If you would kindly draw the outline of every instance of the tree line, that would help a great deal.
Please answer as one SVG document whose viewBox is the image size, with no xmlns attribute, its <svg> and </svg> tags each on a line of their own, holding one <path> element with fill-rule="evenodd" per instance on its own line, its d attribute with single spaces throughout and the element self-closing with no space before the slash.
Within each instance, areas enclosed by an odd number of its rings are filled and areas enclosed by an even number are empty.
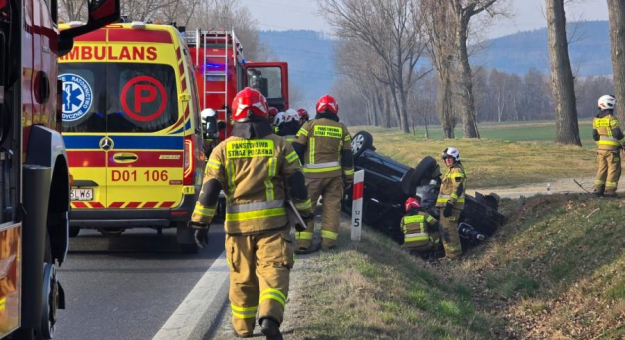
<svg viewBox="0 0 625 340">
<path fill-rule="evenodd" d="M 478 122 L 507 122 L 549 120 L 555 119 L 555 106 L 553 96 L 550 90 L 550 76 L 536 69 L 531 69 L 524 75 L 504 72 L 496 69 L 477 68 L 472 79 Z M 370 125 L 391 128 L 399 128 L 399 122 L 391 112 L 391 108 L 384 104 L 384 93 L 379 97 L 383 98 L 378 103 L 383 105 L 374 107 L 368 106 L 361 94 L 348 77 L 342 77 L 331 90 L 339 97 L 341 105 L 341 116 L 349 125 Z M 427 127 L 442 124 L 436 112 L 437 99 L 438 78 L 434 73 L 429 73 L 413 86 L 409 94 L 408 123 L 411 131 L 418 127 Z M 592 76 L 594 77 L 575 78 L 576 106 L 579 118 L 591 118 L 596 114 L 597 98 L 606 93 L 614 93 L 614 83 L 612 78 L 605 76 Z M 455 125 L 462 121 L 458 112 L 453 112 Z M 427 70 L 423 69 L 418 72 L 423 73 Z"/>
<path fill-rule="evenodd" d="M 461 125 L 464 138 L 480 138 L 478 121 L 506 121 L 540 119 L 556 119 L 555 141 L 559 143 L 580 145 L 578 117 L 588 117 L 596 114 L 596 100 L 600 94 L 615 93 L 617 98 L 625 98 L 625 29 L 625 2 L 618 0 L 608 0 L 614 74 L 614 85 L 608 77 L 580 79 L 574 77 L 569 58 L 566 24 L 565 0 L 545 0 L 545 16 L 547 21 L 551 74 L 545 75 L 534 69 L 522 76 L 491 70 L 474 69 L 470 62 L 470 56 L 480 52 L 485 32 L 494 21 L 511 15 L 509 0 L 318 0 L 323 12 L 339 37 L 339 48 L 336 53 L 337 71 L 341 76 L 333 87 L 342 103 L 356 106 L 347 108 L 348 120 L 378 126 L 395 126 L 407 134 L 416 122 L 420 121 L 425 125 L 436 123 L 441 125 L 444 138 L 455 138 L 455 126 Z M 428 63 L 429 68 L 417 67 Z M 621 111 L 620 118 L 625 118 Z"/>
</svg>

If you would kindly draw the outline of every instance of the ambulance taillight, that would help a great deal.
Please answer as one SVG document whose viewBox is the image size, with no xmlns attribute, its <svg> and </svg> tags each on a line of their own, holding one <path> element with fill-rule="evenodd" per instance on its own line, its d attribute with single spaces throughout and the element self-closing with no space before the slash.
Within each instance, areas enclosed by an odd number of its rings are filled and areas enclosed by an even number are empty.
<svg viewBox="0 0 625 340">
<path fill-rule="evenodd" d="M 194 185 L 195 156 L 194 154 L 195 150 L 194 139 L 193 141 L 194 136 L 185 136 L 184 147 L 184 172 L 183 185 Z"/>
</svg>

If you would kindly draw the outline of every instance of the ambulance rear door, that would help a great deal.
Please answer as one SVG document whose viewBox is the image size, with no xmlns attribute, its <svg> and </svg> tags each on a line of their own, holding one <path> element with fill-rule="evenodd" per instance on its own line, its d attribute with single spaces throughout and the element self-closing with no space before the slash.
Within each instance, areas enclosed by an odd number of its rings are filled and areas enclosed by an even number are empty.
<svg viewBox="0 0 625 340">
<path fill-rule="evenodd" d="M 107 116 L 107 138 L 110 144 L 107 160 L 107 199 L 109 208 L 140 209 L 173 208 L 181 204 L 183 192 L 183 178 L 185 166 L 185 133 L 191 125 L 191 117 L 185 113 L 184 103 L 188 106 L 188 98 L 181 96 L 182 87 L 179 64 L 181 60 L 172 41 L 170 32 L 162 30 L 135 30 L 109 29 L 108 41 L 110 57 L 107 64 L 106 79 L 110 105 Z M 118 60 L 112 63 L 111 56 L 115 56 Z"/>
</svg>

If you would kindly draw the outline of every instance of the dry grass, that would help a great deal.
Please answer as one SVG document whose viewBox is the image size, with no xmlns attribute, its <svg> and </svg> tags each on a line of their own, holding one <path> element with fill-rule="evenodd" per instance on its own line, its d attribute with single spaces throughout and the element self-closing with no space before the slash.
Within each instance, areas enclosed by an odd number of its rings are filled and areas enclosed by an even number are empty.
<svg viewBox="0 0 625 340">
<path fill-rule="evenodd" d="M 522 209 L 517 209 L 517 201 L 504 201 L 502 209 L 512 221 L 484 245 L 471 251 L 461 262 L 449 263 L 444 261 L 426 262 L 408 255 L 386 237 L 368 228 L 361 243 L 350 243 L 347 226 L 342 226 L 340 249 L 303 259 L 314 264 L 313 269 L 300 272 L 293 291 L 305 291 L 292 302 L 298 305 L 298 322 L 287 339 L 569 339 L 622 339 L 625 331 L 625 223 L 625 199 L 606 200 L 580 195 L 551 195 L 528 199 Z M 588 217 L 597 207 L 601 210 Z"/>
<path fill-rule="evenodd" d="M 424 140 L 413 136 L 399 133 L 395 130 L 367 127 L 366 130 L 372 133 L 377 151 L 407 165 L 414 167 L 424 157 L 429 155 L 438 159 L 443 149 L 449 146 L 457 147 L 462 155 L 462 161 L 467 170 L 470 188 L 486 188 L 517 185 L 527 183 L 544 182 L 559 178 L 577 178 L 593 176 L 596 170 L 596 154 L 592 148 L 583 148 L 557 145 L 549 142 L 517 142 L 485 139 L 479 140 L 472 140 L 460 139 L 451 141 L 433 140 Z M 361 130 L 356 127 L 352 127 L 350 132 L 354 133 Z"/>
</svg>

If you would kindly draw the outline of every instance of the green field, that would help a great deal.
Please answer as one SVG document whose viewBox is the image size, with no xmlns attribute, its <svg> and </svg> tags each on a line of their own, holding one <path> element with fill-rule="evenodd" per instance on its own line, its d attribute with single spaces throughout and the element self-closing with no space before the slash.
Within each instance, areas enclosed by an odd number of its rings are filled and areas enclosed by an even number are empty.
<svg viewBox="0 0 625 340">
<path fill-rule="evenodd" d="M 527 141 L 550 142 L 555 141 L 555 122 L 540 121 L 536 122 L 517 122 L 495 123 L 487 123 L 479 125 L 479 131 L 482 138 L 487 139 L 495 139 L 507 141 Z M 588 120 L 579 121 L 580 136 L 584 147 L 594 147 L 594 143 L 592 139 L 592 122 Z M 429 139 L 438 140 L 442 140 L 442 131 L 440 126 L 435 125 L 428 127 L 429 135 Z M 363 130 L 374 132 L 393 130 L 400 133 L 397 129 L 388 129 L 366 126 L 349 127 L 352 134 L 358 131 Z M 419 125 L 412 134 L 416 139 L 425 139 L 425 128 Z M 462 127 L 455 129 L 456 138 L 462 138 L 463 134 Z"/>
<path fill-rule="evenodd" d="M 535 122 L 533 123 L 501 124 L 489 124 L 481 127 L 482 139 L 470 139 L 442 140 L 434 135 L 428 140 L 418 135 L 400 133 L 395 129 L 388 129 L 373 127 L 350 127 L 352 135 L 361 130 L 366 130 L 372 134 L 376 151 L 406 165 L 413 167 L 426 156 L 432 156 L 440 161 L 439 157 L 443 149 L 449 146 L 454 146 L 460 150 L 463 163 L 469 175 L 469 188 L 487 188 L 546 182 L 556 179 L 567 178 L 585 178 L 594 176 L 596 165 L 595 146 L 591 139 L 590 122 L 580 124 L 584 132 L 584 147 L 558 145 L 551 141 L 556 129 L 553 122 Z"/>
</svg>

